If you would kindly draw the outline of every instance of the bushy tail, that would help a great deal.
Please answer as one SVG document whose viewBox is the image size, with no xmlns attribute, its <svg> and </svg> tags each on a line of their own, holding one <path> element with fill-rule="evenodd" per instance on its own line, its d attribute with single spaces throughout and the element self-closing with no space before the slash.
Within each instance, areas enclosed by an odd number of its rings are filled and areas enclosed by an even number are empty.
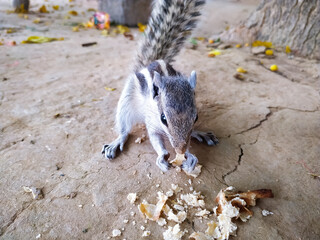
<svg viewBox="0 0 320 240">
<path fill-rule="evenodd" d="M 135 71 L 139 70 L 153 61 L 158 59 L 162 59 L 170 63 L 181 49 L 186 38 L 191 34 L 191 30 L 195 27 L 197 21 L 200 14 L 200 8 L 205 2 L 205 0 L 155 0 L 153 3 L 153 9 L 145 32 L 145 36 L 141 43 L 139 52 L 136 60 Z"/>
</svg>

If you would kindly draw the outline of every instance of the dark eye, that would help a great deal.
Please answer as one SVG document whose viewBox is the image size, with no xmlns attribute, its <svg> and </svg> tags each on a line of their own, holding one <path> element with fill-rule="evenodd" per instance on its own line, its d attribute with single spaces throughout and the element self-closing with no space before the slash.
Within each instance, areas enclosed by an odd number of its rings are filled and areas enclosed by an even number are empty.
<svg viewBox="0 0 320 240">
<path fill-rule="evenodd" d="M 198 113 L 194 122 L 195 124 L 197 122 L 198 118 Z"/>
<path fill-rule="evenodd" d="M 164 114 L 162 112 L 161 117 L 161 121 L 164 125 L 168 126 L 167 121 L 167 120 Z"/>
</svg>

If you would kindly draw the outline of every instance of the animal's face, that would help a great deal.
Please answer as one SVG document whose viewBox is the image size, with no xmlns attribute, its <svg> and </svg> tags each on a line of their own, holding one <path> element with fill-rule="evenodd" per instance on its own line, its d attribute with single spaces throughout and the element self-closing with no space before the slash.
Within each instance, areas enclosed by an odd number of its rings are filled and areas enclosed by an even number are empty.
<svg viewBox="0 0 320 240">
<path fill-rule="evenodd" d="M 162 128 L 167 135 L 171 144 L 177 153 L 183 154 L 187 150 L 190 140 L 191 133 L 194 125 L 197 119 L 197 112 L 195 104 L 195 97 L 194 91 L 196 83 L 196 75 L 194 71 L 189 78 L 181 76 L 169 77 L 162 77 L 158 74 L 155 74 L 154 81 L 154 100 L 157 101 L 159 122 Z"/>
</svg>

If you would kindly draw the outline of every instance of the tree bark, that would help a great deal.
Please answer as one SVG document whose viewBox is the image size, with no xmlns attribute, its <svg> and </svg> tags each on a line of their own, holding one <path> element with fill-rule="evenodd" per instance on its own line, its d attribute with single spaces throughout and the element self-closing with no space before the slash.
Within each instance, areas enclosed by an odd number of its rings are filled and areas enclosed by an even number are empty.
<svg viewBox="0 0 320 240">
<path fill-rule="evenodd" d="M 318 59 L 320 59 L 320 0 L 263 0 L 256 10 L 245 22 L 236 27 L 225 32 L 221 36 L 221 40 L 232 42 L 247 42 L 251 43 L 256 40 L 269 41 L 273 43 L 273 45 L 283 47 L 288 45 L 294 52 L 300 55 Z"/>
</svg>

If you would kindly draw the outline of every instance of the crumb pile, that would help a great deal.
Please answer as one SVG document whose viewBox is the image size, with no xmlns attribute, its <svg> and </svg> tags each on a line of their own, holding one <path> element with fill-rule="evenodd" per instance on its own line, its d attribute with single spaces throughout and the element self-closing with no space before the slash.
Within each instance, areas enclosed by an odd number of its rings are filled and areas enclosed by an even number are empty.
<svg viewBox="0 0 320 240">
<path fill-rule="evenodd" d="M 229 239 L 230 235 L 235 235 L 237 228 L 235 220 L 239 219 L 244 222 L 253 216 L 253 212 L 248 207 L 256 205 L 256 200 L 260 198 L 273 198 L 272 190 L 263 189 L 245 192 L 237 192 L 234 187 L 229 187 L 220 191 L 215 200 L 218 205 L 211 210 L 206 209 L 205 198 L 200 192 L 192 191 L 194 192 L 184 193 L 182 188 L 172 183 L 171 188 L 165 193 L 159 191 L 156 204 L 149 203 L 144 199 L 138 206 L 139 211 L 144 218 L 146 223 L 150 220 L 155 222 L 160 226 L 164 228 L 163 235 L 163 240 L 180 240 L 183 236 L 187 237 L 188 229 L 183 229 L 181 224 L 185 221 L 196 218 L 206 220 L 207 229 L 203 232 L 194 232 L 189 235 L 189 239 L 194 240 L 222 240 Z M 128 199 L 132 205 L 137 199 L 137 193 L 128 193 Z M 143 228 L 142 238 L 152 237 L 152 232 Z M 118 232 L 112 236 L 119 236 Z"/>
</svg>

